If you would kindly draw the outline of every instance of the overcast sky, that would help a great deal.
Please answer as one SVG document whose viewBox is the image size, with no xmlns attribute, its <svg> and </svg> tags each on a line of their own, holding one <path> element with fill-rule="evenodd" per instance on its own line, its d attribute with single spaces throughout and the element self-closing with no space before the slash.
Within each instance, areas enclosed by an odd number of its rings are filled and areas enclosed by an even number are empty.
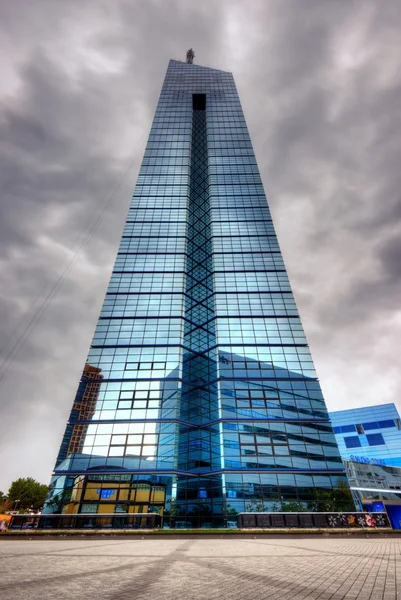
<svg viewBox="0 0 401 600">
<path fill-rule="evenodd" d="M 401 104 L 400 1 L 248 0 L 244 1 L 114 0 L 3 0 L 0 10 L 1 91 L 0 96 L 1 224 L 0 249 L 0 344 L 3 360 L 16 348 L 0 372 L 1 429 L 0 438 L 1 465 L 0 490 L 6 492 L 13 478 L 31 476 L 48 483 L 109 278 L 157 100 L 169 58 L 184 60 L 187 48 L 195 48 L 195 63 L 233 72 L 240 95 L 285 260 L 329 410 L 395 401 L 400 410 L 401 296 L 401 179 L 400 156 Z M 108 199 L 130 169 L 109 204 Z"/>
</svg>

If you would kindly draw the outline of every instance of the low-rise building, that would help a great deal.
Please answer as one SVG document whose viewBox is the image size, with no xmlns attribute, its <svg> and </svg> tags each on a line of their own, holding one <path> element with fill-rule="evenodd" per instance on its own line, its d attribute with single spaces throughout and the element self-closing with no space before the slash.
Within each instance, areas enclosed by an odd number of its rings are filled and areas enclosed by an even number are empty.
<svg viewBox="0 0 401 600">
<path fill-rule="evenodd" d="M 379 512 L 386 510 L 394 527 L 401 530 L 401 422 L 397 409 L 394 404 L 385 404 L 339 411 L 329 413 L 340 452 L 346 469 L 347 475 L 356 506 L 362 510 Z"/>
</svg>

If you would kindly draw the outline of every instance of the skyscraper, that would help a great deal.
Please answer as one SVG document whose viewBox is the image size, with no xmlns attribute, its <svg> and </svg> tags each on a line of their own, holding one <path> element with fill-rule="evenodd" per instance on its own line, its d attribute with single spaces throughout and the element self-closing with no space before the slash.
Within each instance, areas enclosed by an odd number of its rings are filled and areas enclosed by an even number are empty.
<svg viewBox="0 0 401 600">
<path fill-rule="evenodd" d="M 344 470 L 284 266 L 232 73 L 170 60 L 111 279 L 86 363 L 100 374 L 98 379 L 82 380 L 77 394 L 83 394 L 82 386 L 98 384 L 96 407 L 91 416 L 73 410 L 61 448 L 71 448 L 72 427 L 85 425 L 85 439 L 78 452 L 58 455 L 47 510 L 71 513 L 158 512 L 173 526 L 222 526 L 244 510 L 277 510 L 292 506 L 321 509 L 344 479 Z"/>
</svg>

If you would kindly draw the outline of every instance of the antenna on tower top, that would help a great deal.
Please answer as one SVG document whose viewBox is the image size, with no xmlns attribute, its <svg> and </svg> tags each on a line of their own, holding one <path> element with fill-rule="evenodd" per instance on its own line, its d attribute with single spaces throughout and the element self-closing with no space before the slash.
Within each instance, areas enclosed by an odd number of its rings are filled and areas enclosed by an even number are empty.
<svg viewBox="0 0 401 600">
<path fill-rule="evenodd" d="M 194 50 L 191 48 L 187 51 L 186 56 L 186 63 L 189 64 L 193 64 L 193 60 L 195 56 Z"/>
</svg>

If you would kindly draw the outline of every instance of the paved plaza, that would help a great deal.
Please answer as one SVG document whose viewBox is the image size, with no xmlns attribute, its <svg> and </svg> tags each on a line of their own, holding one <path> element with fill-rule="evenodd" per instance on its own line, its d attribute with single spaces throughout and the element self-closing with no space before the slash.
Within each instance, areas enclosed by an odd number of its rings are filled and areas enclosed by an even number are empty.
<svg viewBox="0 0 401 600">
<path fill-rule="evenodd" d="M 282 538 L 228 539 L 139 539 L 93 539 L 87 538 L 44 540 L 0 540 L 1 565 L 0 600 L 94 599 L 99 600 L 174 600 L 211 599 L 244 600 L 274 599 L 287 600 L 298 599 L 331 600 L 349 599 L 368 600 L 393 600 L 401 597 L 401 538 Z"/>
</svg>

